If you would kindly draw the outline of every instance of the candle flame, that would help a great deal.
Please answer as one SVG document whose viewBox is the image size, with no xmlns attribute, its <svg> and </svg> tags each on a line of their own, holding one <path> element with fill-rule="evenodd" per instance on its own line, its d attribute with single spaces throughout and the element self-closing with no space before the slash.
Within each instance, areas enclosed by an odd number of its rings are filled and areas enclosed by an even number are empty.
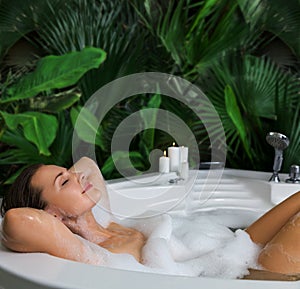
<svg viewBox="0 0 300 289">
<path fill-rule="evenodd" d="M 173 142 L 173 146 L 175 146 L 175 142 Z"/>
<path fill-rule="evenodd" d="M 164 150 L 164 156 L 166 156 L 166 150 Z"/>
</svg>

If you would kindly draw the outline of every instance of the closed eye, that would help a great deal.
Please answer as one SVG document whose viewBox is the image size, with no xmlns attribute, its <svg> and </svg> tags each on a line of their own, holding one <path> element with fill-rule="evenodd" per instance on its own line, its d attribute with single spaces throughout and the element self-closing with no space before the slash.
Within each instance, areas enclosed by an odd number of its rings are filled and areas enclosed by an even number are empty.
<svg viewBox="0 0 300 289">
<path fill-rule="evenodd" d="M 62 186 L 63 186 L 70 180 L 66 179 L 67 180 L 63 181 Z"/>
</svg>

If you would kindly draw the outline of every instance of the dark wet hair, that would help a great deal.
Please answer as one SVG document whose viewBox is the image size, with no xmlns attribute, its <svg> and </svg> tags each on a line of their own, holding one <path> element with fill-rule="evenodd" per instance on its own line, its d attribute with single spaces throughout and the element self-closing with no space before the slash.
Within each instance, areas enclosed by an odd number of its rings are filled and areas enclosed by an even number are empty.
<svg viewBox="0 0 300 289">
<path fill-rule="evenodd" d="M 5 194 L 3 198 L 0 211 L 2 216 L 10 209 L 14 208 L 25 207 L 30 207 L 38 209 L 43 209 L 46 207 L 47 203 L 43 200 L 41 196 L 42 188 L 37 187 L 33 187 L 31 183 L 32 178 L 37 171 L 44 164 L 34 164 L 24 169 L 11 186 L 9 190 Z"/>
</svg>

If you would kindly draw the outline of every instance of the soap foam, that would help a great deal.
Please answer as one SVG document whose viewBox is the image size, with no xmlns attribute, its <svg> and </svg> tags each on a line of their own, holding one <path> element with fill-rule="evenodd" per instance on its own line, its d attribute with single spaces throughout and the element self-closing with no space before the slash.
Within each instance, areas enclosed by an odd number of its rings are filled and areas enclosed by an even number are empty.
<svg viewBox="0 0 300 289">
<path fill-rule="evenodd" d="M 121 225 L 129 226 L 141 231 L 148 238 L 142 252 L 143 258 L 143 264 L 138 263 L 133 256 L 126 254 L 114 254 L 98 246 L 83 239 L 81 240 L 91 249 L 89 256 L 91 263 L 115 268 L 122 269 L 156 273 L 187 276 L 203 276 L 219 278 L 238 278 L 248 274 L 248 268 L 258 268 L 256 261 L 261 248 L 253 242 L 245 231 L 239 229 L 234 232 L 225 226 L 217 223 L 211 220 L 208 215 L 200 215 L 192 217 L 182 217 L 178 218 L 167 215 L 164 215 L 151 218 L 132 220 L 122 220 Z"/>
</svg>

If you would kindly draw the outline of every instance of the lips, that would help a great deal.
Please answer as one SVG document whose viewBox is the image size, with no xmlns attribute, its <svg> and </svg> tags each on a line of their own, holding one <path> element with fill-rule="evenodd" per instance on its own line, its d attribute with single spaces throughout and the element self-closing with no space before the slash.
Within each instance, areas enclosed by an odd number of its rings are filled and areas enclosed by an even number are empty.
<svg viewBox="0 0 300 289">
<path fill-rule="evenodd" d="M 82 191 L 82 195 L 83 194 L 85 193 L 93 187 L 93 185 L 89 183 L 85 186 L 83 193 Z"/>
</svg>

